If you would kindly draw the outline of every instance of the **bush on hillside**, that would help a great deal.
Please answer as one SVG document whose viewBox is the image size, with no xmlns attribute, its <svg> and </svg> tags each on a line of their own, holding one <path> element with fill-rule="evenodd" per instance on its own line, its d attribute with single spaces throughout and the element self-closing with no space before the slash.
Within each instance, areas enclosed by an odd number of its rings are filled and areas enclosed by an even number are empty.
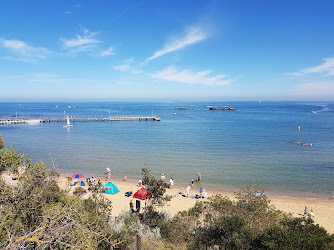
<svg viewBox="0 0 334 250">
<path fill-rule="evenodd" d="M 1 134 L 0 135 L 0 149 L 6 148 L 5 147 L 5 142 Z"/>
<path fill-rule="evenodd" d="M 113 238 L 112 240 L 113 233 L 108 223 L 112 207 L 111 202 L 100 196 L 96 196 L 91 199 L 84 200 L 68 198 L 63 191 L 61 191 L 57 183 L 58 174 L 54 171 L 47 172 L 44 163 L 30 164 L 30 159 L 25 159 L 25 156 L 17 154 L 11 149 L 1 153 L 2 166 L 13 169 L 18 165 L 23 163 L 27 163 L 27 171 L 26 176 L 15 183 L 10 185 L 0 179 L 0 248 L 17 249 L 36 249 L 34 248 L 62 249 L 66 248 L 71 249 L 109 249 L 118 245 L 119 247 L 123 241 Z"/>
</svg>

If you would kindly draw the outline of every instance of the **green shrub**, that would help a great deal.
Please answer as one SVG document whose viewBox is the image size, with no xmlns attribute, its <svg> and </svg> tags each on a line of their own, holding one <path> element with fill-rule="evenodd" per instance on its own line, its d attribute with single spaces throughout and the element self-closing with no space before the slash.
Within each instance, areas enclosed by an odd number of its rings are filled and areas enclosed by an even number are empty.
<svg viewBox="0 0 334 250">
<path fill-rule="evenodd" d="M 26 165 L 27 169 L 25 178 L 21 178 L 16 184 L 12 186 L 0 180 L 0 249 L 71 249 L 109 249 L 122 246 L 123 241 L 118 239 L 113 233 L 108 223 L 110 219 L 111 206 L 111 202 L 106 200 L 103 196 L 85 200 L 68 198 L 60 189 L 57 183 L 58 174 L 54 171 L 46 172 L 46 166 L 42 163 L 38 163 L 34 165 L 30 164 L 30 160 L 25 158 L 25 155 L 19 155 L 12 149 L 0 152 L 1 165 L 8 169 L 15 170 L 17 166 Z M 77 189 L 78 193 L 84 191 L 84 189 Z"/>
<path fill-rule="evenodd" d="M 0 149 L 5 148 L 5 143 L 3 138 L 1 134 L 0 135 Z"/>
</svg>

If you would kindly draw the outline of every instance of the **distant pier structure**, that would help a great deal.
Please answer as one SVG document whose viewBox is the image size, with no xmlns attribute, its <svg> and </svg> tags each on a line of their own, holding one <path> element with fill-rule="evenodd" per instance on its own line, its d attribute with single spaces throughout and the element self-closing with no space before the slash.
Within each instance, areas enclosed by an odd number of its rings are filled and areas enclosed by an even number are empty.
<svg viewBox="0 0 334 250">
<path fill-rule="evenodd" d="M 73 122 L 94 121 L 160 121 L 161 119 L 157 116 L 138 116 L 134 115 L 133 116 L 129 116 L 107 117 L 72 117 L 68 118 Z M 0 118 L 0 125 L 5 125 L 26 124 L 33 124 L 49 122 L 66 122 L 66 118 L 62 117 L 52 117 L 48 118 Z"/>
</svg>

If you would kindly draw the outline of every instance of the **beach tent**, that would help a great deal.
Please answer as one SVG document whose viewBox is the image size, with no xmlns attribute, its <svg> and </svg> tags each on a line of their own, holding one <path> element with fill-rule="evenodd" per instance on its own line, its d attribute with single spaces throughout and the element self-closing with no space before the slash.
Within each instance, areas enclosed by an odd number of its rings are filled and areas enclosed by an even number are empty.
<svg viewBox="0 0 334 250">
<path fill-rule="evenodd" d="M 72 176 L 72 179 L 77 179 L 84 178 L 84 176 L 80 174 L 76 174 Z"/>
<path fill-rule="evenodd" d="M 85 181 L 78 181 L 74 183 L 73 186 L 77 187 L 88 186 L 88 183 Z"/>
<path fill-rule="evenodd" d="M 106 183 L 102 188 L 102 190 L 106 190 L 105 191 L 104 193 L 108 194 L 112 194 L 113 195 L 120 192 L 116 185 L 110 182 Z"/>
<path fill-rule="evenodd" d="M 136 192 L 133 196 L 135 198 L 143 200 L 148 199 L 152 197 L 152 194 L 149 192 L 143 187 L 141 189 Z"/>
</svg>

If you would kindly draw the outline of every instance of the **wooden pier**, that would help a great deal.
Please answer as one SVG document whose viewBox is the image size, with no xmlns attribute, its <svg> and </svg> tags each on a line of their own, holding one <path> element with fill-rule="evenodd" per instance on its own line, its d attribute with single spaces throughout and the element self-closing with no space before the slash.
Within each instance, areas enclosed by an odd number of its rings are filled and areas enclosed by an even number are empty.
<svg viewBox="0 0 334 250">
<path fill-rule="evenodd" d="M 159 117 L 155 116 L 139 116 L 133 115 L 135 116 L 129 116 L 107 117 L 69 117 L 69 118 L 71 122 L 96 121 L 158 121 L 162 120 Z M 5 125 L 26 124 L 33 124 L 51 122 L 66 122 L 67 118 L 61 117 L 52 117 L 48 118 L 0 118 L 0 125 Z"/>
</svg>

